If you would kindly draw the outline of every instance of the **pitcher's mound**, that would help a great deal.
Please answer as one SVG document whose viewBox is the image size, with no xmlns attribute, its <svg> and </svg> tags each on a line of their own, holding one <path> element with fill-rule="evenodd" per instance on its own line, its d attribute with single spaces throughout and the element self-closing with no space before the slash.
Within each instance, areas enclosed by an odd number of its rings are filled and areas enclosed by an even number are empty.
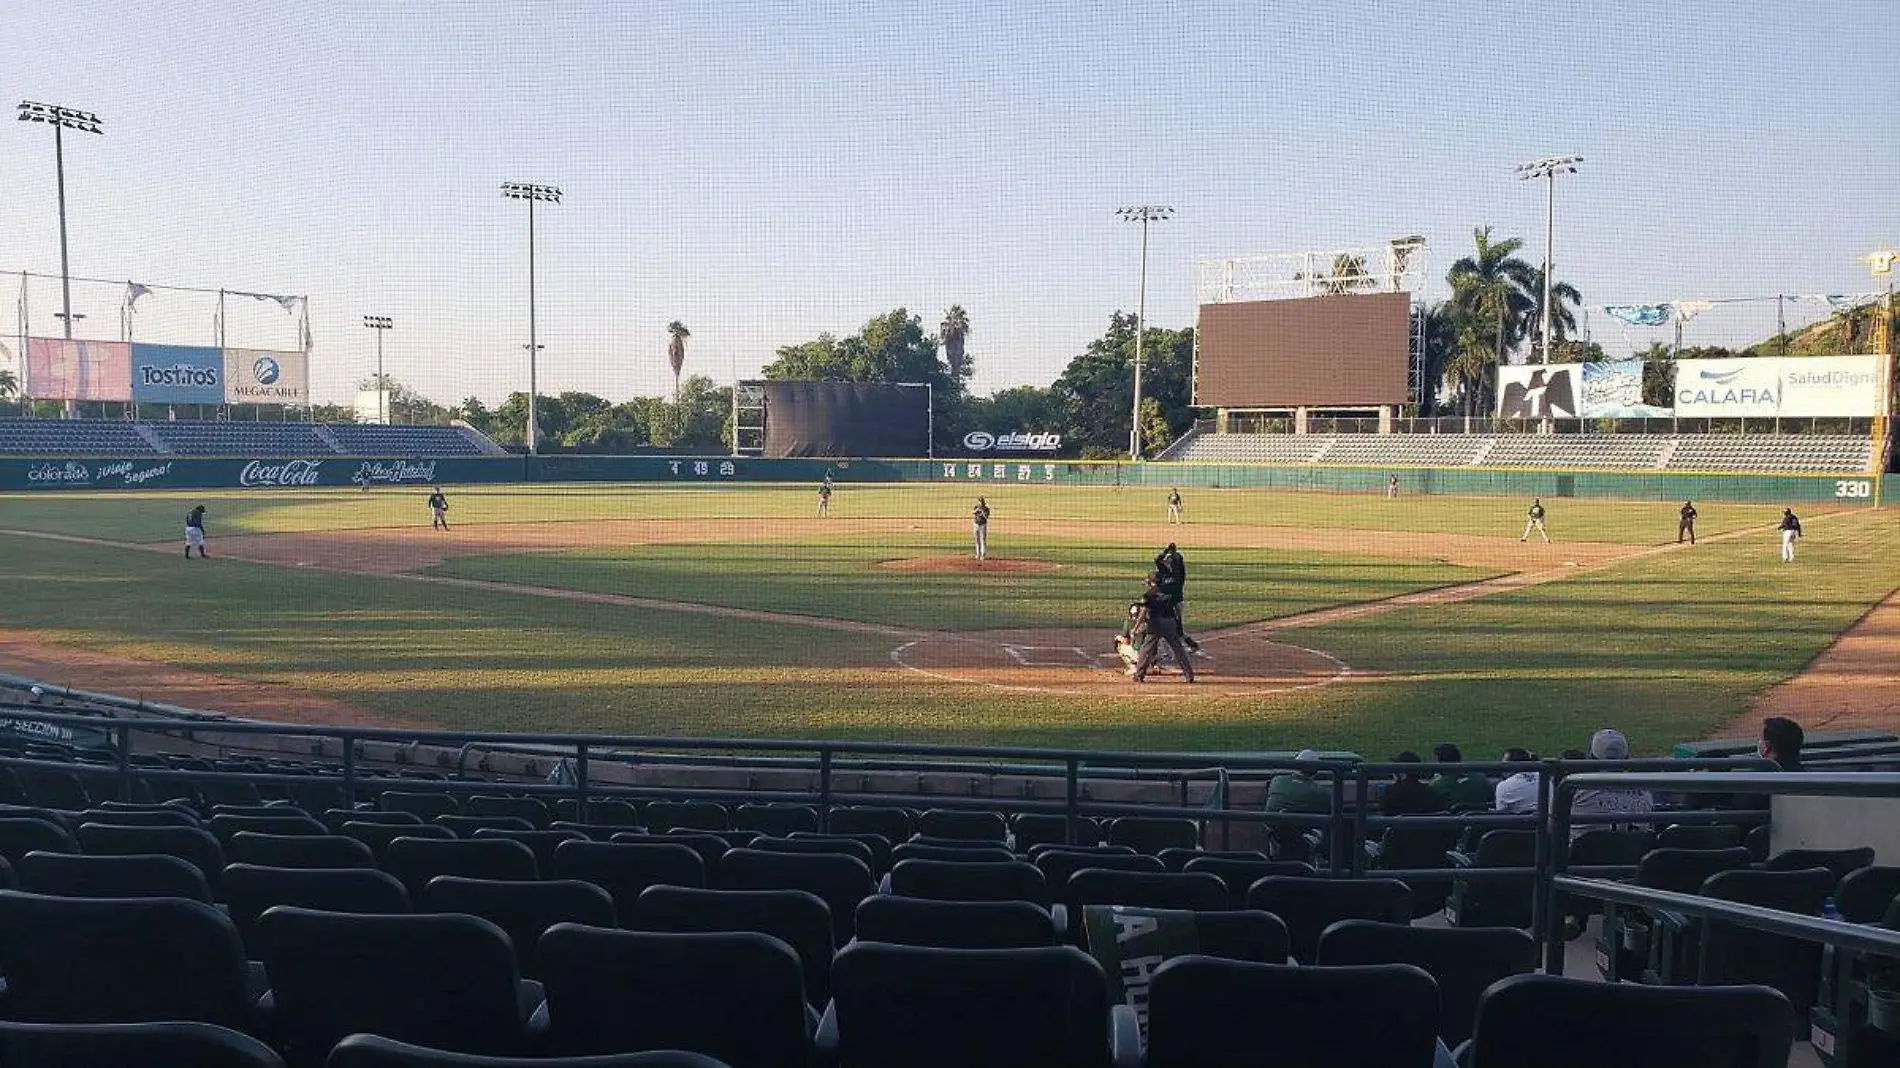
<svg viewBox="0 0 1900 1068">
<path fill-rule="evenodd" d="M 1062 565 L 1045 561 L 1025 559 L 993 558 L 978 560 L 971 556 L 929 556 L 888 560 L 879 562 L 878 567 L 895 571 L 937 573 L 951 572 L 966 573 L 1045 572 L 1059 570 Z"/>
</svg>

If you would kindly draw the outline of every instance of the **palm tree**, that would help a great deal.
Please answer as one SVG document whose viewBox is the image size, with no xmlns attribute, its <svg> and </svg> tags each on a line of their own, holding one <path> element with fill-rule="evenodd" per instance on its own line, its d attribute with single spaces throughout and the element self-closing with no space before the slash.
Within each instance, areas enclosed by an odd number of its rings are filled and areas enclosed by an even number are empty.
<svg viewBox="0 0 1900 1068">
<path fill-rule="evenodd" d="M 1515 254 L 1524 244 L 1520 238 L 1492 241 L 1490 226 L 1474 230 L 1475 255 L 1462 257 L 1452 265 L 1447 277 L 1452 289 L 1452 301 L 1463 321 L 1455 372 L 1463 384 L 1468 415 L 1475 394 L 1488 394 L 1490 370 L 1506 362 L 1510 344 L 1522 335 L 1525 318 L 1536 303 L 1531 295 L 1538 273 Z"/>
<path fill-rule="evenodd" d="M 1552 338 L 1547 342 L 1540 338 L 1537 350 L 1545 354 L 1546 362 L 1554 361 L 1561 345 L 1577 327 L 1577 318 L 1574 309 L 1581 306 L 1581 294 L 1575 287 L 1566 282 L 1554 281 L 1551 287 L 1552 304 L 1551 315 Z M 1531 270 L 1531 283 L 1528 296 L 1531 302 L 1520 325 L 1525 337 L 1534 336 L 1534 330 L 1541 326 L 1544 272 L 1542 268 L 1533 266 Z"/>
<path fill-rule="evenodd" d="M 1458 333 L 1458 317 L 1456 308 L 1447 301 L 1413 310 L 1422 347 L 1420 392 L 1418 400 L 1420 415 L 1429 416 L 1436 414 L 1439 388 L 1457 351 Z"/>
<path fill-rule="evenodd" d="M 967 312 L 959 305 L 951 305 L 940 325 L 940 336 L 943 342 L 951 380 L 960 380 L 965 370 L 965 341 L 970 328 Z"/>
<path fill-rule="evenodd" d="M 1320 295 L 1343 295 L 1370 289 L 1378 283 L 1367 273 L 1364 257 L 1348 253 L 1340 253 L 1335 258 L 1328 274 L 1308 276 L 1304 271 L 1295 275 L 1295 280 L 1313 280 Z"/>
<path fill-rule="evenodd" d="M 0 400 L 17 395 L 19 389 L 17 377 L 14 372 L 10 370 L 0 369 Z"/>
<path fill-rule="evenodd" d="M 678 400 L 680 389 L 680 378 L 685 356 L 685 339 L 691 336 L 689 329 L 680 321 L 676 320 L 669 323 L 667 329 L 669 337 L 667 352 L 668 361 L 675 378 L 674 400 Z"/>
</svg>

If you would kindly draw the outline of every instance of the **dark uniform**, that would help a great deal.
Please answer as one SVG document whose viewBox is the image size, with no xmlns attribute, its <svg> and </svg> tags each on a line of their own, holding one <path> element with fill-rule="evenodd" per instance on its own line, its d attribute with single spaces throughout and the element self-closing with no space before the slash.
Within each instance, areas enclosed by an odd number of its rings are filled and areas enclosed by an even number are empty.
<svg viewBox="0 0 1900 1068">
<path fill-rule="evenodd" d="M 442 491 L 437 486 L 428 498 L 428 504 L 432 512 L 432 529 L 446 531 L 450 530 L 446 517 L 448 504 Z"/>
<path fill-rule="evenodd" d="M 207 509 L 202 505 L 198 505 L 188 512 L 185 522 L 186 543 L 185 548 L 185 557 L 189 560 L 193 546 L 198 549 L 200 558 L 206 558 L 205 544 L 204 515 Z"/>
<path fill-rule="evenodd" d="M 1791 509 L 1785 509 L 1779 525 L 1781 537 L 1781 558 L 1783 562 L 1793 562 L 1795 558 L 1794 545 L 1796 540 L 1804 535 L 1800 522 Z"/>
<path fill-rule="evenodd" d="M 1185 562 L 1175 543 L 1169 543 L 1154 560 L 1155 572 L 1159 580 L 1159 587 L 1174 597 L 1175 616 L 1182 630 L 1182 639 L 1190 650 L 1198 650 L 1200 644 L 1186 634 L 1183 610 L 1186 574 Z"/>
<path fill-rule="evenodd" d="M 1182 640 L 1176 598 L 1172 593 L 1161 589 L 1158 577 L 1150 580 L 1150 586 L 1144 597 L 1147 630 L 1132 678 L 1136 683 L 1143 682 L 1158 655 L 1160 644 L 1165 640 L 1187 683 L 1195 682 L 1193 666 Z"/>
<path fill-rule="evenodd" d="M 1680 510 L 1678 537 L 1678 543 L 1683 542 L 1685 535 L 1690 544 L 1695 544 L 1696 539 L 1694 526 L 1698 513 L 1692 502 L 1685 501 Z"/>
<path fill-rule="evenodd" d="M 817 516 L 828 516 L 829 502 L 833 492 L 831 483 L 828 478 L 821 483 L 818 492 L 818 499 Z"/>
</svg>

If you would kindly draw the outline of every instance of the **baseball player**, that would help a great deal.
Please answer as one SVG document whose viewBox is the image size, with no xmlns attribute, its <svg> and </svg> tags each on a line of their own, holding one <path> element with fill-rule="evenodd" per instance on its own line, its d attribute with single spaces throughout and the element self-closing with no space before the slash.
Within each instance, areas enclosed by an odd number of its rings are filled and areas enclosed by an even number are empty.
<svg viewBox="0 0 1900 1068">
<path fill-rule="evenodd" d="M 446 532 L 450 529 L 446 517 L 448 503 L 440 487 L 436 485 L 426 501 L 432 513 L 432 529 Z"/>
<path fill-rule="evenodd" d="M 984 497 L 979 497 L 972 511 L 972 528 L 975 558 L 980 561 L 985 560 L 987 556 L 987 536 L 991 510 Z"/>
<path fill-rule="evenodd" d="M 206 559 L 204 520 L 206 509 L 201 503 L 189 511 L 185 520 L 185 557 L 190 560 L 193 547 L 197 548 L 201 559 Z"/>
<path fill-rule="evenodd" d="M 1147 629 L 1132 676 L 1133 682 L 1142 683 L 1153 666 L 1162 642 L 1166 642 L 1187 684 L 1195 682 L 1194 669 L 1187 650 L 1182 643 L 1179 619 L 1176 613 L 1176 599 L 1172 593 L 1161 588 L 1161 575 L 1150 576 L 1144 600 Z"/>
<path fill-rule="evenodd" d="M 1540 535 L 1544 543 L 1549 544 L 1551 540 L 1548 535 L 1545 524 L 1545 510 L 1541 503 L 1541 499 L 1534 499 L 1527 513 L 1527 523 L 1523 533 L 1520 538 L 1520 542 L 1527 541 L 1530 534 L 1534 531 Z"/>
<path fill-rule="evenodd" d="M 1691 501 L 1685 501 L 1679 512 L 1678 544 L 1682 543 L 1685 537 L 1692 546 L 1696 542 L 1695 523 L 1698 513 Z"/>
<path fill-rule="evenodd" d="M 1139 601 L 1129 604 L 1124 628 L 1114 638 L 1115 649 L 1124 667 L 1125 675 L 1134 676 L 1140 653 L 1140 648 L 1146 636 L 1147 622 L 1144 602 Z"/>
<path fill-rule="evenodd" d="M 1199 651 L 1200 644 L 1185 632 L 1184 609 L 1186 570 L 1184 559 L 1175 542 L 1170 542 L 1154 559 L 1155 574 L 1159 579 L 1159 587 L 1174 598 L 1174 615 L 1179 626 L 1182 640 L 1189 650 Z"/>
<path fill-rule="evenodd" d="M 1795 558 L 1795 541 L 1803 536 L 1802 525 L 1790 508 L 1784 508 L 1779 527 L 1781 538 L 1781 560 L 1785 563 L 1793 562 Z"/>
<path fill-rule="evenodd" d="M 1388 477 L 1386 488 L 1386 498 L 1393 499 L 1397 497 L 1399 493 L 1399 480 L 1396 474 Z"/>
<path fill-rule="evenodd" d="M 829 504 L 833 491 L 828 472 L 825 480 L 821 482 L 818 491 L 817 515 L 821 517 L 828 516 L 829 512 Z"/>
<path fill-rule="evenodd" d="M 1184 522 L 1182 510 L 1183 500 L 1177 488 L 1171 488 L 1168 498 L 1168 515 L 1170 524 L 1180 524 Z"/>
</svg>

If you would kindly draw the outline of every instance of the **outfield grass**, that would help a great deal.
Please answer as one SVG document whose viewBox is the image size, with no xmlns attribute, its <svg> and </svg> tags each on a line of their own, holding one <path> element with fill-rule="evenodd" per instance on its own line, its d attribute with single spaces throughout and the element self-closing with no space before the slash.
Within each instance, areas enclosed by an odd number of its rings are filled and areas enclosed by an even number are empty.
<svg viewBox="0 0 1900 1068">
<path fill-rule="evenodd" d="M 879 538 L 872 542 L 830 541 L 820 544 L 722 544 L 459 557 L 430 569 L 434 574 L 864 621 L 927 630 L 964 631 L 1015 628 L 1115 628 L 1123 606 L 1140 596 L 1152 549 L 1013 539 L 1010 557 L 1053 563 L 1058 571 L 981 573 L 900 571 L 879 567 L 879 561 L 968 552 L 961 540 Z M 1192 621 L 1197 630 L 1226 626 L 1350 602 L 1377 600 L 1420 589 L 1476 581 L 1496 573 L 1426 561 L 1256 550 L 1190 550 Z"/>
<path fill-rule="evenodd" d="M 210 534 L 299 532 L 427 525 L 426 486 L 403 489 L 282 491 L 113 491 L 0 494 L 0 527 L 147 542 L 179 539 L 185 513 L 195 503 L 207 504 Z M 458 524 L 643 519 L 768 519 L 808 517 L 816 506 L 813 488 L 753 484 L 734 486 L 671 486 L 631 485 L 450 487 L 451 520 Z M 1185 493 L 1190 523 L 1518 536 L 1529 501 L 1490 497 L 1414 496 L 1388 501 L 1383 496 L 1252 489 L 1190 490 Z M 979 492 L 989 499 L 999 537 L 1018 519 L 1161 523 L 1165 518 L 1165 489 L 1127 487 L 860 485 L 843 483 L 832 501 L 834 517 L 941 521 L 953 531 L 967 523 L 971 503 Z M 1677 504 L 1596 500 L 1547 501 L 1550 528 L 1557 539 L 1642 545 L 1674 540 Z M 1699 530 L 1708 535 L 1774 522 L 1779 510 L 1773 506 L 1713 503 L 1700 505 Z"/>
<path fill-rule="evenodd" d="M 892 638 L 213 559 L 187 565 L 178 555 L 0 535 L 0 626 L 35 630 L 54 640 L 332 696 L 400 722 L 469 728 L 1079 745 L 1123 749 L 1260 749 L 1320 745 L 1381 755 L 1452 739 L 1479 756 L 1519 743 L 1549 752 L 1583 744 L 1602 725 L 1624 729 L 1640 753 L 1707 733 L 1747 711 L 1749 696 L 1796 671 L 1900 581 L 1890 562 L 1900 513 L 1869 511 L 1811 521 L 1798 565 L 1778 565 L 1770 532 L 1660 554 L 1518 592 L 1287 633 L 1286 640 L 1338 654 L 1356 670 L 1347 682 L 1317 690 L 1253 698 L 1136 700 L 1004 692 L 906 675 L 888 662 Z M 960 627 L 1047 623 L 1094 625 L 1097 589 L 1112 617 L 1153 548 L 1026 541 L 1019 552 L 1067 564 L 1052 575 L 880 575 L 863 567 L 876 556 L 962 547 L 954 531 L 873 543 L 837 535 L 818 545 L 682 547 L 454 561 L 449 570 L 514 569 L 506 578 L 718 603 L 742 597 L 752 606 L 814 600 L 803 611 Z M 169 541 L 187 500 L 212 497 L 214 542 L 221 529 L 322 529 L 341 519 L 417 518 L 414 494 L 321 493 L 304 495 L 70 495 L 0 499 L 0 526 Z M 1192 553 L 1197 627 L 1458 577 L 1439 565 L 1295 553 Z M 608 507 L 750 512 L 753 519 L 806 514 L 809 492 L 751 489 L 549 494 L 456 493 L 456 514 L 518 521 Z M 1345 522 L 1356 513 L 1444 525 L 1461 509 L 1517 513 L 1516 503 L 1258 494 L 1256 524 Z M 1657 505 L 1563 501 L 1553 518 L 1608 538 L 1621 522 L 1656 519 Z M 1062 491 L 1038 502 L 992 493 L 1002 517 L 1061 518 L 1115 491 Z M 960 519 L 960 497 L 927 490 L 914 508 Z M 1703 528 L 1758 517 L 1758 509 L 1709 506 Z M 1626 541 L 1663 541 L 1647 527 L 1621 531 Z M 845 489 L 843 501 L 910 491 Z M 1007 604 L 1012 620 L 988 620 L 991 603 Z"/>
</svg>

